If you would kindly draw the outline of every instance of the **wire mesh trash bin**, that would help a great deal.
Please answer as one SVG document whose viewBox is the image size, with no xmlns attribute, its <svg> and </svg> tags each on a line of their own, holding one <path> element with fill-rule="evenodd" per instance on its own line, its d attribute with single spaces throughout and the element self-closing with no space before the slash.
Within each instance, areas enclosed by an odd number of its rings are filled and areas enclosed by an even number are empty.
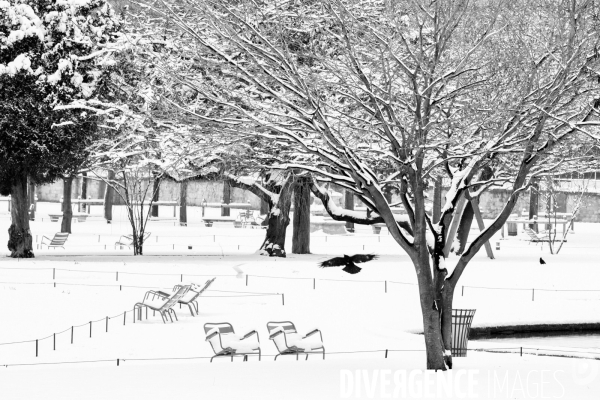
<svg viewBox="0 0 600 400">
<path fill-rule="evenodd" d="M 476 310 L 472 309 L 452 309 L 452 345 L 451 352 L 453 357 L 466 357 L 469 332 L 474 315 Z"/>
</svg>

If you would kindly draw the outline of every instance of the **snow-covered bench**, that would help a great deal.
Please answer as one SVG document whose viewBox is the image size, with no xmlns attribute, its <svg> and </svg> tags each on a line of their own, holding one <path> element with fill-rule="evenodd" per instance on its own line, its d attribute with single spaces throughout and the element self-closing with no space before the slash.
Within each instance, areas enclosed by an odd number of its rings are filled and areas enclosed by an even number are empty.
<svg viewBox="0 0 600 400">
<path fill-rule="evenodd" d="M 326 234 L 347 234 L 346 227 L 345 229 L 346 222 L 342 221 L 328 220 L 322 221 L 310 221 L 310 232 L 312 233 L 316 231 L 321 230 Z"/>
<path fill-rule="evenodd" d="M 85 222 L 89 214 L 77 213 L 79 214 L 73 214 L 71 219 L 75 219 L 79 222 Z M 51 222 L 57 222 L 60 218 L 64 217 L 62 213 L 58 214 L 48 214 L 50 218 Z"/>
<path fill-rule="evenodd" d="M 204 222 L 206 227 L 212 227 L 214 222 L 223 223 L 233 223 L 234 227 L 236 228 L 240 228 L 244 227 L 242 221 L 232 217 L 205 217 L 204 216 L 203 221 Z"/>
</svg>

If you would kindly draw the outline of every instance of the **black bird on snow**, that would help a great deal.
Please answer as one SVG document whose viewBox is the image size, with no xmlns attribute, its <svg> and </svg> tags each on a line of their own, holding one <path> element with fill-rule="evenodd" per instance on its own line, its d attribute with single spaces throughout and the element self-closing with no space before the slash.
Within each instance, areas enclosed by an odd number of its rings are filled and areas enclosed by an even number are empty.
<svg viewBox="0 0 600 400">
<path fill-rule="evenodd" d="M 346 266 L 342 270 L 351 274 L 355 274 L 361 271 L 362 268 L 358 267 L 355 263 L 361 263 L 370 261 L 374 259 L 378 258 L 378 256 L 374 254 L 355 254 L 357 255 L 349 256 L 345 255 L 342 257 L 336 257 L 325 261 L 320 263 L 320 268 L 326 267 Z"/>
<path fill-rule="evenodd" d="M 546 262 L 540 257 L 539 261 L 541 265 L 542 264 L 546 264 Z"/>
</svg>

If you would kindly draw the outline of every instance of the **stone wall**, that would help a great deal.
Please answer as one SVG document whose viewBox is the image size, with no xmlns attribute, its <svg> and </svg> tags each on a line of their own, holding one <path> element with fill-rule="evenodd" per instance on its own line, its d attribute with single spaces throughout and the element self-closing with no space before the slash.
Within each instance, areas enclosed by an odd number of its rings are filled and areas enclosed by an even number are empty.
<svg viewBox="0 0 600 400">
<path fill-rule="evenodd" d="M 191 206 L 200 206 L 203 201 L 209 202 L 221 202 L 223 193 L 223 182 L 201 181 L 196 180 L 188 182 L 187 195 L 187 203 Z M 51 202 L 60 202 L 63 195 L 63 183 L 61 179 L 52 183 L 38 186 L 36 188 L 36 193 L 38 201 Z M 179 201 L 180 188 L 179 183 L 171 180 L 163 180 L 160 185 L 159 200 L 170 201 Z M 231 202 L 240 203 L 245 203 L 250 202 L 253 209 L 260 209 L 260 199 L 252 193 L 238 188 L 233 188 L 231 195 Z M 95 199 L 100 199 L 104 197 L 106 184 L 99 180 L 87 178 L 87 191 L 88 198 Z M 73 180 L 72 193 L 73 200 L 81 195 L 81 176 Z M 113 199 L 114 205 L 119 205 L 123 204 L 121 197 L 116 192 Z"/>
<path fill-rule="evenodd" d="M 188 183 L 187 202 L 189 206 L 200 206 L 203 201 L 209 202 L 222 202 L 223 182 L 193 180 Z M 493 189 L 486 192 L 480 197 L 480 206 L 483 217 L 487 219 L 494 219 L 498 214 L 508 199 L 508 190 Z M 594 222 L 600 222 L 600 193 L 586 193 L 583 198 L 581 206 L 575 221 Z M 63 186 L 62 179 L 53 183 L 39 186 L 35 189 L 39 201 L 59 202 L 62 197 Z M 179 201 L 179 183 L 171 180 L 162 180 L 160 190 L 159 199 L 167 201 Z M 260 210 L 260 199 L 250 192 L 233 187 L 231 194 L 231 202 L 242 203 L 250 202 L 253 209 Z M 561 192 L 559 199 L 559 207 L 560 211 L 572 212 L 581 194 L 572 192 Z M 105 184 L 97 179 L 89 178 L 87 190 L 88 198 L 99 199 L 104 197 Z M 528 215 L 530 194 L 527 190 L 521 194 L 514 209 L 512 214 Z M 72 198 L 77 198 L 81 192 L 81 177 L 74 179 Z M 546 211 L 547 197 L 540 193 L 539 202 L 539 212 Z M 114 205 L 121 205 L 122 201 L 119 195 L 115 194 Z"/>
</svg>

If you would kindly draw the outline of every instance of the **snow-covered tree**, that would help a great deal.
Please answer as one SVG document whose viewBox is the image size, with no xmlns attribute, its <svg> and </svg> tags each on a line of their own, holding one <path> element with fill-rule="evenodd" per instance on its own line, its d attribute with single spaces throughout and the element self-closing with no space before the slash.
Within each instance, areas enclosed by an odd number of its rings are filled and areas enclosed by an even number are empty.
<svg viewBox="0 0 600 400">
<path fill-rule="evenodd" d="M 373 211 L 370 217 L 340 209 L 326 201 L 326 192 L 316 183 L 312 191 L 320 196 L 333 218 L 367 224 L 382 219 L 396 242 L 406 251 L 414 264 L 419 287 L 428 369 L 451 369 L 451 313 L 454 288 L 470 260 L 507 220 L 520 194 L 527 190 L 531 178 L 557 169 L 563 161 L 552 152 L 573 135 L 596 138 L 599 100 L 597 2 L 572 0 L 499 2 L 439 1 L 404 2 L 343 0 L 312 2 L 257 3 L 252 1 L 226 2 L 204 1 L 182 1 L 180 10 L 163 1 L 156 11 L 168 15 L 188 41 L 199 63 L 220 63 L 222 79 L 205 82 L 181 79 L 205 101 L 221 105 L 229 116 L 259 126 L 255 134 L 294 149 L 299 156 L 279 168 L 310 171 L 322 181 L 334 182 L 353 193 Z M 466 202 L 492 187 L 505 187 L 511 194 L 495 220 L 472 241 L 458 258 L 449 257 Z M 425 199 L 434 182 L 444 178 L 451 182 L 438 220 L 432 219 Z M 384 186 L 396 188 L 407 215 L 395 216 Z"/>
<path fill-rule="evenodd" d="M 12 223 L 9 230 L 9 247 L 12 257 L 33 257 L 32 240 L 27 214 L 27 178 L 36 184 L 54 181 L 68 170 L 74 159 L 79 157 L 89 143 L 95 130 L 97 107 L 85 106 L 93 101 L 105 79 L 112 49 L 120 27 L 119 19 L 105 0 L 0 0 L 0 133 L 0 186 L 2 194 L 12 194 Z"/>
</svg>

